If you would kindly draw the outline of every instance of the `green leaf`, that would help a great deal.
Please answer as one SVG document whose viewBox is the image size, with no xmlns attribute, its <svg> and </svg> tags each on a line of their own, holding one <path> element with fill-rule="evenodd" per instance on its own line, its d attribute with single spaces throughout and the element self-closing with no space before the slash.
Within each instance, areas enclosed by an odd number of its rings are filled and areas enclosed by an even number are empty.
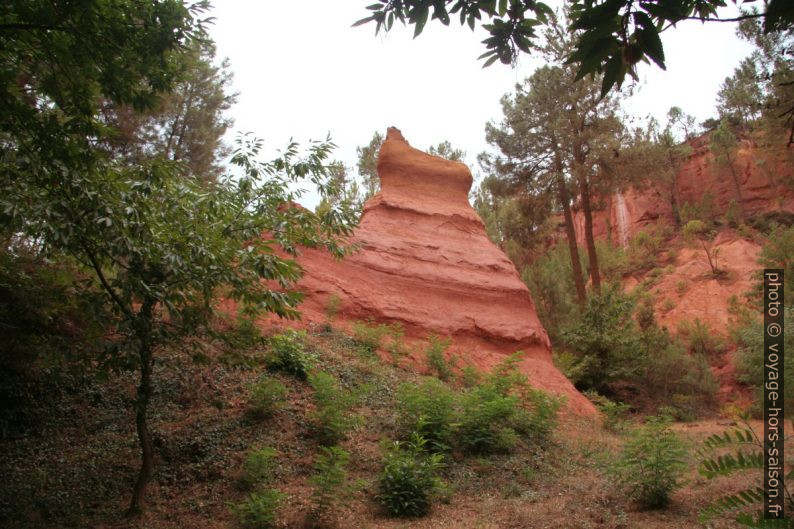
<svg viewBox="0 0 794 529">
<path fill-rule="evenodd" d="M 414 38 L 419 36 L 423 30 L 428 18 L 429 12 L 429 8 L 422 6 L 420 7 L 416 7 L 413 12 L 413 20 L 415 25 Z"/>
<path fill-rule="evenodd" d="M 642 50 L 644 52 L 663 70 L 666 70 L 665 59 L 662 42 L 655 27 L 639 29 L 638 32 L 638 40 Z"/>
<path fill-rule="evenodd" d="M 601 93 L 601 97 L 603 97 L 610 91 L 613 86 L 621 80 L 621 71 L 623 67 L 622 58 L 621 54 L 614 54 L 607 62 L 604 68 L 604 76 L 602 82 Z"/>
<path fill-rule="evenodd" d="M 375 20 L 375 16 L 370 16 L 359 20 L 352 24 L 351 27 L 356 27 L 365 24 L 374 20 Z"/>
</svg>

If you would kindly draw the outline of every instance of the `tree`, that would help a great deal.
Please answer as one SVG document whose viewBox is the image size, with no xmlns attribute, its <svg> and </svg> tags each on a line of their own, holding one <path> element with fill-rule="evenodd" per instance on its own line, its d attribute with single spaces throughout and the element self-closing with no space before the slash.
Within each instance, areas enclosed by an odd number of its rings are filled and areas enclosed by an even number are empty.
<svg viewBox="0 0 794 529">
<path fill-rule="evenodd" d="M 453 147 L 448 140 L 444 140 L 436 146 L 430 146 L 427 151 L 429 154 L 441 157 L 453 161 L 463 162 L 466 155 L 464 151 Z"/>
<path fill-rule="evenodd" d="M 377 157 L 381 146 L 385 138 L 380 133 L 376 131 L 367 145 L 358 147 L 356 150 L 358 157 L 357 169 L 359 174 L 363 179 L 364 195 L 363 199 L 366 200 L 379 191 L 380 187 L 380 182 L 377 170 Z"/>
<path fill-rule="evenodd" d="M 196 41 L 185 54 L 178 56 L 181 62 L 179 80 L 172 91 L 162 96 L 156 106 L 145 113 L 137 112 L 127 106 L 119 106 L 107 101 L 101 108 L 102 119 L 117 131 L 108 141 L 108 147 L 114 156 L 127 160 L 132 164 L 140 163 L 146 157 L 159 156 L 186 164 L 191 174 L 208 183 L 216 181 L 222 172 L 219 160 L 229 154 L 229 150 L 221 141 L 232 121 L 223 115 L 236 101 L 236 94 L 230 93 L 231 76 L 228 59 L 215 66 L 215 45 L 206 41 Z"/>
<path fill-rule="evenodd" d="M 758 85 L 758 74 L 755 63 L 749 59 L 744 59 L 735 70 L 733 76 L 727 77 L 721 86 L 717 96 L 717 105 L 719 117 L 737 125 L 748 127 L 759 117 L 763 104 L 760 87 Z"/>
<path fill-rule="evenodd" d="M 706 255 L 708 263 L 712 273 L 715 278 L 720 277 L 725 275 L 725 271 L 718 266 L 717 260 L 720 252 L 720 248 L 714 248 L 711 239 L 712 235 L 709 231 L 705 223 L 699 220 L 691 220 L 683 227 L 683 235 L 685 239 L 691 243 L 699 242 Z"/>
<path fill-rule="evenodd" d="M 757 20 L 749 19 L 741 22 L 736 33 L 743 39 L 752 43 L 756 47 L 751 55 L 743 60 L 735 70 L 733 75 L 725 79 L 718 96 L 719 118 L 728 120 L 733 126 L 741 125 L 745 128 L 763 130 L 768 138 L 760 140 L 769 148 L 778 145 L 780 132 L 790 125 L 794 127 L 794 60 L 790 51 L 794 45 L 794 29 L 790 26 L 774 32 L 765 32 Z M 790 127 L 788 146 L 794 143 L 794 129 Z"/>
<path fill-rule="evenodd" d="M 744 221 L 746 217 L 743 198 L 741 191 L 741 184 L 735 170 L 736 152 L 738 148 L 738 140 L 728 125 L 727 120 L 723 119 L 715 130 L 710 133 L 710 148 L 718 164 L 729 167 L 737 203 L 742 221 Z"/>
<path fill-rule="evenodd" d="M 667 128 L 676 141 L 681 142 L 685 142 L 694 138 L 697 134 L 696 121 L 695 117 L 686 113 L 679 106 L 673 106 L 668 110 L 667 117 Z M 683 134 L 683 138 L 675 135 L 675 129 L 679 129 Z"/>
<path fill-rule="evenodd" d="M 620 87 L 627 75 L 637 79 L 636 66 L 640 61 L 653 63 L 665 70 L 665 56 L 659 33 L 684 20 L 717 21 L 763 20 L 763 33 L 768 34 L 788 30 L 794 25 L 794 10 L 786 0 L 771 0 L 765 3 L 764 13 L 745 13 L 733 19 L 719 19 L 716 10 L 726 4 L 721 0 L 659 0 L 655 2 L 635 2 L 631 0 L 568 0 L 566 4 L 570 10 L 569 31 L 581 30 L 574 47 L 567 54 L 567 62 L 578 66 L 577 78 L 601 74 L 602 95 L 616 85 Z M 490 35 L 483 42 L 487 51 L 480 56 L 486 67 L 498 60 L 504 64 L 511 64 L 519 53 L 532 53 L 538 33 L 536 26 L 549 24 L 552 11 L 545 3 L 532 0 L 380 0 L 368 7 L 370 15 L 356 22 L 354 26 L 375 22 L 377 31 L 390 31 L 395 21 L 414 26 L 414 36 L 420 35 L 429 18 L 448 26 L 453 15 L 458 17 L 461 25 L 467 24 L 472 30 L 484 17 L 490 21 L 482 26 Z"/>
<path fill-rule="evenodd" d="M 559 108 L 556 104 L 564 73 L 560 67 L 544 66 L 535 71 L 525 82 L 525 87 L 518 85 L 514 96 L 504 96 L 501 101 L 504 118 L 500 124 L 486 123 L 486 141 L 498 149 L 499 155 L 486 155 L 480 157 L 483 168 L 493 176 L 486 183 L 487 189 L 496 197 L 513 196 L 521 198 L 553 193 L 563 214 L 572 267 L 572 275 L 579 301 L 583 302 L 587 296 L 580 264 L 571 208 L 570 183 L 566 174 L 566 161 L 558 139 Z"/>
<path fill-rule="evenodd" d="M 317 205 L 315 212 L 321 216 L 332 209 L 341 207 L 350 211 L 353 216 L 353 223 L 358 224 L 362 211 L 365 199 L 356 180 L 349 177 L 348 170 L 342 161 L 335 160 L 328 165 L 329 178 L 335 183 L 334 189 Z"/>
<path fill-rule="evenodd" d="M 265 310 L 286 317 L 296 317 L 299 295 L 289 289 L 302 272 L 295 260 L 277 255 L 276 248 L 293 256 L 300 246 L 324 246 L 337 255 L 344 253 L 338 239 L 350 231 L 350 212 L 332 207 L 320 216 L 293 205 L 302 192 L 291 187 L 306 177 L 325 195 L 336 193 L 334 181 L 328 181 L 325 161 L 332 146 L 329 141 L 314 143 L 302 159 L 294 143 L 272 162 L 260 162 L 261 143 L 243 138 L 233 160 L 240 173 L 213 186 L 201 186 L 197 177 L 186 173 L 186 164 L 146 156 L 135 165 L 106 149 L 116 133 L 99 112 L 104 103 L 148 112 L 178 83 L 183 54 L 204 37 L 203 21 L 198 18 L 208 7 L 204 1 L 188 7 L 177 0 L 149 3 L 132 0 L 90 0 L 77 3 L 13 1 L 0 8 L 0 199 L 0 228 L 5 244 L 19 239 L 36 244 L 43 256 L 70 255 L 94 280 L 75 282 L 74 291 L 99 289 L 110 317 L 104 349 L 94 362 L 101 371 L 136 370 L 140 375 L 134 406 L 142 460 L 128 512 L 139 513 L 152 472 L 152 445 L 147 418 L 155 357 L 162 346 L 182 343 L 181 338 L 206 327 L 213 313 L 213 297 L 217 292 L 237 300 L 249 316 Z"/>
<path fill-rule="evenodd" d="M 551 184 L 556 189 L 557 201 L 563 211 L 573 267 L 574 280 L 580 301 L 585 299 L 584 282 L 578 269 L 578 251 L 570 206 L 569 184 L 577 190 L 585 221 L 585 237 L 592 287 L 597 292 L 600 288 L 600 273 L 592 226 L 592 198 L 613 191 L 617 172 L 612 170 L 612 162 L 618 147 L 616 140 L 623 128 L 616 115 L 618 101 L 613 97 L 601 97 L 598 81 L 575 82 L 576 72 L 562 61 L 572 43 L 572 36 L 567 34 L 564 26 L 553 21 L 548 29 L 543 52 L 548 61 L 559 65 L 539 68 L 526 82 L 527 89 L 518 86 L 514 101 L 507 98 L 502 101 L 505 120 L 498 129 L 492 123 L 486 126 L 486 139 L 500 149 L 505 159 L 484 159 L 496 173 L 509 178 L 524 186 L 533 181 L 525 191 L 548 189 Z"/>
<path fill-rule="evenodd" d="M 674 223 L 679 229 L 681 225 L 681 216 L 679 204 L 677 179 L 679 168 L 692 150 L 686 142 L 681 142 L 674 132 L 675 125 L 683 122 L 682 131 L 685 138 L 691 134 L 689 127 L 694 125 L 694 118 L 687 116 L 677 107 L 672 107 L 668 113 L 668 122 L 662 130 L 655 119 L 651 119 L 645 129 L 638 128 L 624 138 L 619 158 L 613 162 L 613 171 L 624 176 L 626 181 L 622 184 L 630 184 L 638 189 L 650 186 L 658 189 L 670 205 Z"/>
</svg>

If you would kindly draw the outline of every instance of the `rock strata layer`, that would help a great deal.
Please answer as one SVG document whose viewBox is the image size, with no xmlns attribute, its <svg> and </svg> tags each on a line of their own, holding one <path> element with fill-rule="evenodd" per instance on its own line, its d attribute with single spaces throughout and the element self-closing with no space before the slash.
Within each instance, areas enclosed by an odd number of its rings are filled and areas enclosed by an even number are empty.
<svg viewBox="0 0 794 529">
<path fill-rule="evenodd" d="M 360 250 L 339 262 L 320 250 L 304 249 L 299 260 L 306 273 L 297 288 L 306 294 L 301 308 L 304 322 L 323 323 L 331 319 L 335 326 L 350 326 L 353 322 L 371 319 L 380 323 L 402 325 L 407 343 L 414 345 L 412 361 L 419 367 L 422 363 L 422 345 L 432 335 L 452 339 L 447 355 L 460 366 L 468 364 L 488 370 L 516 351 L 524 352 L 520 366 L 535 387 L 566 397 L 569 409 L 586 416 L 595 412 L 591 403 L 581 395 L 553 364 L 549 339 L 537 316 L 531 296 L 512 263 L 488 238 L 481 220 L 467 201 L 473 178 L 466 165 L 427 154 L 411 147 L 397 129 L 390 128 L 379 154 L 378 163 L 381 191 L 366 203 L 360 224 L 352 236 Z"/>
</svg>

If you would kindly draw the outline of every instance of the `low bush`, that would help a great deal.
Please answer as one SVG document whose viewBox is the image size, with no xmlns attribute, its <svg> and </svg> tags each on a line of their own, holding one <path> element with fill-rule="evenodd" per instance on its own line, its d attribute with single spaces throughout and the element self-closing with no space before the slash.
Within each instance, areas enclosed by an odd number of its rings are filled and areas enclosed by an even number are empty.
<svg viewBox="0 0 794 529">
<path fill-rule="evenodd" d="M 380 477 L 377 499 L 386 509 L 389 514 L 394 516 L 413 517 L 425 516 L 429 512 L 434 495 L 440 490 L 441 484 L 438 473 L 442 466 L 443 455 L 428 452 L 425 446 L 425 440 L 416 433 L 408 443 L 394 442 L 386 447 L 384 467 Z"/>
<path fill-rule="evenodd" d="M 371 319 L 364 322 L 354 322 L 352 327 L 354 339 L 357 344 L 359 352 L 369 356 L 374 355 L 381 346 L 383 338 L 391 332 L 390 326 L 383 324 L 377 324 Z"/>
<path fill-rule="evenodd" d="M 481 454 L 511 451 L 521 438 L 536 444 L 546 441 L 556 425 L 557 415 L 563 400 L 551 396 L 540 390 L 530 387 L 526 377 L 519 368 L 520 352 L 509 357 L 495 367 L 483 382 L 465 392 L 460 400 L 461 404 L 459 424 L 456 439 L 463 450 L 470 453 Z"/>
<path fill-rule="evenodd" d="M 273 489 L 265 490 L 251 493 L 246 500 L 232 507 L 231 510 L 237 519 L 240 526 L 244 529 L 275 529 L 277 526 L 277 514 L 279 507 L 285 496 L 280 491 Z"/>
<path fill-rule="evenodd" d="M 696 202 L 683 202 L 680 206 L 679 212 L 681 220 L 681 224 L 685 225 L 689 222 L 696 220 L 708 225 L 712 225 L 716 216 L 715 199 L 714 195 L 710 190 L 704 192 L 700 200 Z"/>
<path fill-rule="evenodd" d="M 332 527 L 334 525 L 335 511 L 340 501 L 344 500 L 351 490 L 347 483 L 348 476 L 346 468 L 349 461 L 349 453 L 338 446 L 332 447 L 322 447 L 320 455 L 316 458 L 314 467 L 315 473 L 310 479 L 313 490 L 311 501 L 312 505 L 311 510 L 307 518 L 308 526 L 314 528 Z"/>
<path fill-rule="evenodd" d="M 389 333 L 390 340 L 387 346 L 387 349 L 395 363 L 398 363 L 400 359 L 407 354 L 407 350 L 403 341 L 404 335 L 404 330 L 401 324 L 396 322 L 389 326 Z"/>
<path fill-rule="evenodd" d="M 732 333 L 738 347 L 735 356 L 738 380 L 748 385 L 753 389 L 755 396 L 754 412 L 760 413 L 763 402 L 764 376 L 764 334 L 762 317 L 747 317 Z M 786 352 L 783 356 L 782 375 L 786 381 L 794 380 L 794 354 L 789 352 L 794 350 L 794 333 L 787 329 L 794 329 L 794 308 L 788 306 L 784 313 L 784 341 L 782 350 Z M 794 384 L 786 382 L 783 386 L 783 399 L 785 412 L 787 417 L 794 416 Z"/>
<path fill-rule="evenodd" d="M 626 422 L 625 418 L 631 407 L 630 405 L 612 400 L 595 392 L 585 392 L 585 395 L 598 409 L 602 414 L 602 425 L 606 430 L 614 432 L 619 432 L 624 430 L 626 426 Z"/>
<path fill-rule="evenodd" d="M 631 272 L 648 269 L 654 267 L 664 247 L 666 241 L 672 234 L 669 227 L 660 224 L 651 227 L 647 230 L 638 232 L 630 241 L 627 256 L 627 271 Z"/>
<path fill-rule="evenodd" d="M 434 453 L 441 453 L 446 452 L 451 448 L 452 436 L 456 427 L 456 415 L 457 397 L 456 393 L 440 380 L 433 378 L 426 378 L 419 384 L 413 384 L 407 383 L 400 386 L 397 393 L 398 423 L 403 439 L 411 439 L 416 433 L 423 438 L 422 446 Z"/>
<path fill-rule="evenodd" d="M 301 380 L 305 380 L 312 367 L 312 361 L 311 357 L 305 350 L 306 331 L 301 331 L 289 330 L 283 333 L 275 335 L 270 338 L 271 352 L 266 358 L 266 365 L 270 370 L 283 372 L 291 375 Z"/>
<path fill-rule="evenodd" d="M 262 419 L 270 417 L 284 405 L 288 392 L 286 386 L 280 382 L 270 377 L 263 377 L 251 387 L 250 392 L 248 406 L 248 414 L 255 418 Z"/>
<path fill-rule="evenodd" d="M 576 354 L 579 359 L 569 368 L 577 372 L 577 387 L 584 390 L 592 389 L 602 393 L 607 392 L 610 383 L 629 378 L 634 375 L 638 365 L 638 331 L 633 317 L 634 301 L 621 292 L 619 285 L 610 285 L 604 284 L 600 294 L 594 294 L 590 296 L 584 309 L 574 323 L 564 331 L 563 336 L 565 348 Z"/>
<path fill-rule="evenodd" d="M 329 321 L 333 320 L 337 315 L 341 307 L 341 298 L 336 294 L 330 294 L 327 300 L 325 307 L 325 312 L 326 316 Z"/>
<path fill-rule="evenodd" d="M 644 347 L 647 352 L 642 355 L 643 360 L 636 375 L 632 380 L 637 389 L 637 399 L 641 405 L 652 408 L 662 406 L 669 407 L 667 413 L 680 420 L 691 419 L 713 405 L 718 387 L 706 357 L 696 353 L 690 354 L 680 342 L 671 338 L 663 331 L 656 328 L 646 334 Z"/>
<path fill-rule="evenodd" d="M 707 324 L 697 318 L 692 321 L 682 321 L 679 325 L 679 334 L 685 338 L 690 352 L 694 354 L 709 357 L 720 354 L 725 350 L 726 346 L 723 340 L 717 335 L 712 330 Z"/>
<path fill-rule="evenodd" d="M 482 374 L 475 367 L 471 365 L 465 365 L 461 371 L 459 379 L 461 385 L 465 388 L 470 388 L 475 386 L 480 383 L 482 378 Z"/>
<path fill-rule="evenodd" d="M 686 457 L 687 453 L 685 444 L 670 428 L 669 419 L 650 417 L 646 424 L 632 431 L 618 459 L 614 465 L 613 471 L 619 482 L 625 489 L 628 496 L 636 500 L 643 508 L 654 509 L 666 506 L 670 500 L 670 494 L 682 486 L 682 475 L 687 466 Z"/>
<path fill-rule="evenodd" d="M 310 415 L 313 431 L 319 442 L 325 446 L 332 446 L 345 439 L 348 431 L 355 425 L 357 418 L 351 415 L 350 410 L 358 400 L 358 394 L 340 387 L 338 380 L 333 375 L 323 372 L 316 372 L 309 375 L 309 382 L 314 390 L 314 397 L 316 408 Z"/>
<path fill-rule="evenodd" d="M 497 452 L 507 452 L 513 449 L 518 441 L 518 436 L 512 425 L 517 416 L 518 400 L 516 396 L 503 394 L 492 384 L 482 384 L 469 390 L 461 399 L 462 413 L 457 439 L 465 451 L 477 454 L 485 454 Z"/>
<path fill-rule="evenodd" d="M 251 490 L 261 484 L 272 481 L 275 465 L 275 458 L 277 451 L 271 447 L 265 447 L 251 451 L 246 457 L 242 466 L 242 473 L 240 479 L 240 486 L 245 490 Z"/>
<path fill-rule="evenodd" d="M 453 370 L 449 363 L 445 358 L 444 353 L 451 343 L 451 338 L 443 339 L 435 335 L 430 335 L 427 349 L 425 351 L 426 359 L 428 367 L 435 373 L 437 377 L 443 381 L 447 381 L 451 379 L 453 375 Z"/>
</svg>

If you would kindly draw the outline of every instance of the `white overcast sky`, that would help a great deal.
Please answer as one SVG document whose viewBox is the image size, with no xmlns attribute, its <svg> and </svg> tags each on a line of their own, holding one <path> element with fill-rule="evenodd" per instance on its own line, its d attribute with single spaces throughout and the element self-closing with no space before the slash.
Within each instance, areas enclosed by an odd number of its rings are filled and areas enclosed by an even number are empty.
<svg viewBox="0 0 794 529">
<path fill-rule="evenodd" d="M 448 28 L 432 20 L 418 38 L 412 39 L 412 29 L 396 25 L 390 33 L 374 36 L 374 24 L 352 28 L 350 24 L 367 15 L 366 6 L 374 0 L 216 0 L 211 34 L 217 45 L 219 57 L 229 57 L 239 100 L 230 113 L 236 122 L 229 136 L 230 141 L 238 131 L 255 133 L 273 150 L 284 146 L 291 137 L 301 142 L 311 139 L 323 139 L 329 133 L 338 147 L 334 157 L 355 168 L 357 146 L 367 144 L 376 130 L 384 132 L 387 126 L 397 126 L 413 146 L 424 149 L 445 139 L 466 152 L 469 165 L 476 173 L 476 155 L 487 148 L 483 129 L 488 120 L 501 120 L 500 96 L 511 91 L 541 63 L 536 58 L 521 57 L 515 69 L 497 63 L 484 70 L 477 58 L 483 51 L 484 31 L 459 27 L 455 19 Z M 650 115 L 663 119 L 670 106 L 678 105 L 701 121 L 714 115 L 717 88 L 752 47 L 735 36 L 735 24 L 688 21 L 662 33 L 668 71 L 644 63 L 640 70 L 641 84 L 637 93 L 623 104 L 627 114 L 640 117 Z"/>
</svg>

